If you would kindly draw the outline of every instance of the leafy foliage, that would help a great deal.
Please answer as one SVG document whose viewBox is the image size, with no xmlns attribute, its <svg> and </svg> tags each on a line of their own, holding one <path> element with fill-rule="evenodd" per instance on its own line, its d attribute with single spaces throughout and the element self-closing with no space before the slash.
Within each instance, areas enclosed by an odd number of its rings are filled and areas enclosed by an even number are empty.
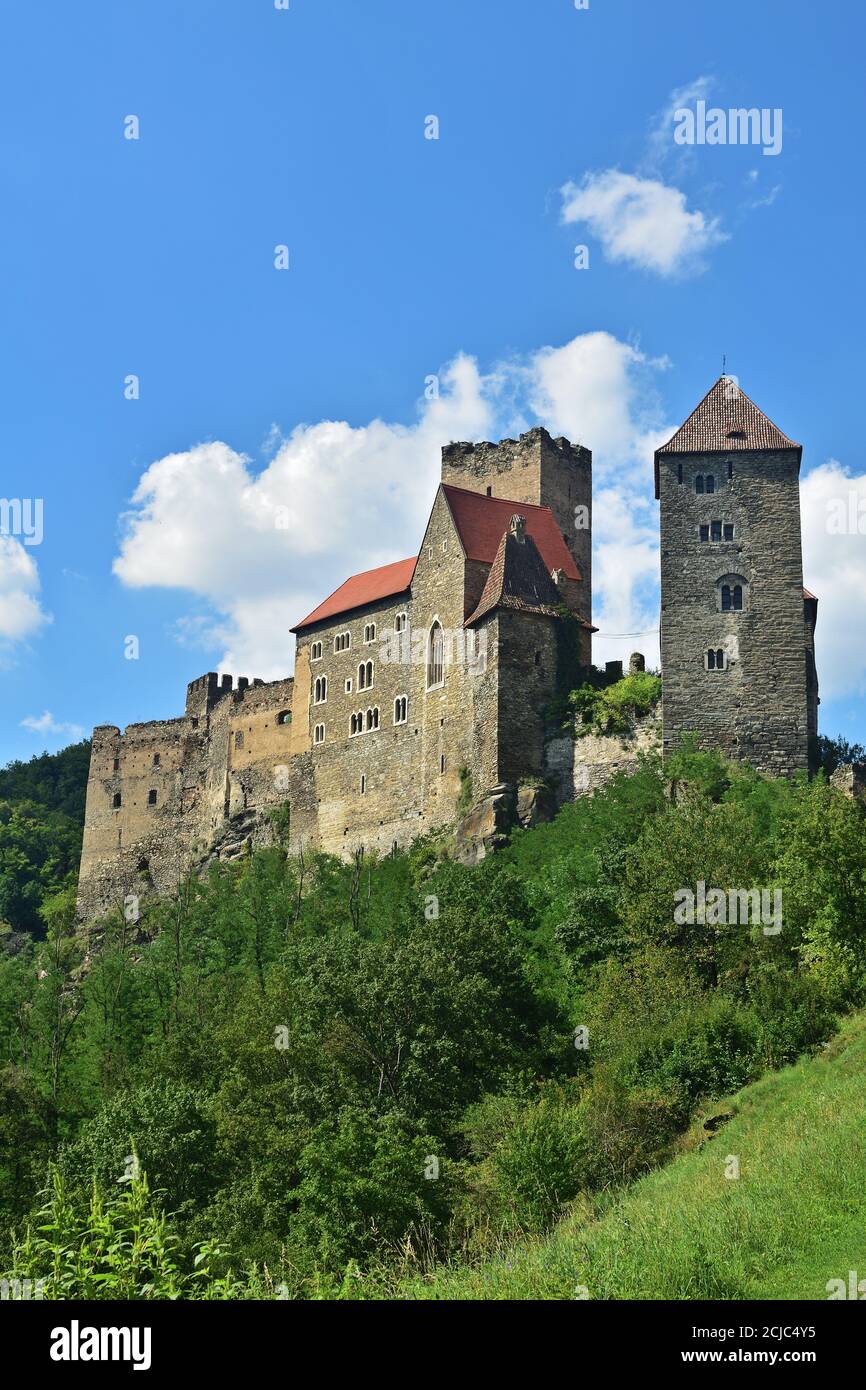
<svg viewBox="0 0 866 1390">
<path fill-rule="evenodd" d="M 661 694 L 661 677 L 650 672 L 636 672 L 602 688 L 597 688 L 587 681 L 570 694 L 570 705 L 579 718 L 576 728 L 577 738 L 591 734 L 627 737 L 633 733 L 635 720 L 647 715 L 658 702 Z"/>
<path fill-rule="evenodd" d="M 571 1204 L 598 1200 L 668 1159 L 701 1106 L 822 1045 L 866 987 L 866 816 L 825 782 L 774 782 L 686 747 L 665 767 L 655 755 L 543 826 L 515 834 L 508 849 L 470 869 L 453 862 L 429 839 L 388 858 L 289 857 L 281 843 L 182 883 L 171 899 L 145 901 L 139 924 L 112 915 L 89 934 L 76 930 L 70 888 L 44 895 L 38 909 L 44 935 L 0 956 L 0 1259 L 22 1276 L 51 1270 L 58 1296 L 174 1297 L 359 1297 L 376 1282 L 484 1257 L 504 1232 L 541 1233 Z M 676 894 L 702 880 L 724 890 L 763 886 L 783 894 L 783 930 L 674 918 Z M 148 1177 L 121 1182 L 132 1152 Z"/>
</svg>

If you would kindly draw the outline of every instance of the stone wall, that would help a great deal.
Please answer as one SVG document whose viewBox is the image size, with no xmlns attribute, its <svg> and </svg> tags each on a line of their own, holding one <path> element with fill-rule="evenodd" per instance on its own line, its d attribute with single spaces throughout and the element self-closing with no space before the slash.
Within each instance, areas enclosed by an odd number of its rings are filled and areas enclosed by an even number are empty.
<svg viewBox="0 0 866 1390">
<path fill-rule="evenodd" d="M 177 719 L 129 725 L 123 734 L 116 726 L 101 726 L 94 730 L 85 814 L 85 826 L 79 880 L 78 911 L 87 920 L 123 904 L 129 894 L 169 892 L 186 872 L 199 865 L 219 843 L 228 857 L 245 841 L 264 844 L 271 834 L 266 812 L 287 799 L 287 771 L 292 725 L 279 723 L 277 716 L 292 713 L 293 679 L 268 683 L 237 681 L 210 673 L 189 684 L 185 716 Z"/>
<path fill-rule="evenodd" d="M 661 750 L 662 735 L 661 708 L 660 704 L 645 717 L 635 720 L 630 737 L 590 735 L 574 738 L 570 733 L 560 734 L 548 739 L 545 749 L 545 777 L 553 792 L 557 805 L 602 789 L 617 773 L 632 774 L 638 769 L 640 755 Z"/>
<path fill-rule="evenodd" d="M 664 678 L 664 747 L 670 752 L 685 732 L 694 732 L 702 746 L 719 748 L 727 757 L 744 759 L 771 775 L 789 775 L 808 766 L 809 715 L 806 686 L 805 631 L 797 449 L 716 454 L 662 456 L 660 472 L 661 530 L 661 655 Z M 699 526 L 716 520 L 734 525 L 734 538 L 726 542 L 700 542 Z M 740 612 L 720 610 L 722 581 L 743 585 L 744 607 Z M 726 655 L 726 670 L 707 670 L 706 652 L 722 648 Z M 695 493 L 695 474 L 715 476 L 715 494 Z"/>
</svg>

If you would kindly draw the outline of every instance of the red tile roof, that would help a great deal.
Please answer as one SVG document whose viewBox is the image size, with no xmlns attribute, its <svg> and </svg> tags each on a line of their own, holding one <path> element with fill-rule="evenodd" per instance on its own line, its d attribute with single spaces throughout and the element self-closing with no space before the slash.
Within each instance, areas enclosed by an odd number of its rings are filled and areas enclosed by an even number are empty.
<svg viewBox="0 0 866 1390">
<path fill-rule="evenodd" d="M 523 612 L 558 618 L 562 600 L 536 545 L 527 531 L 522 540 L 507 530 L 503 534 L 476 611 L 466 620 L 465 626 L 469 626 L 496 608 L 508 608 Z"/>
<path fill-rule="evenodd" d="M 656 497 L 659 495 L 659 456 L 669 454 L 769 450 L 800 449 L 800 445 L 782 433 L 731 378 L 721 376 L 672 437 L 655 452 Z"/>
<path fill-rule="evenodd" d="M 352 609 L 364 607 L 373 602 L 402 593 L 409 589 L 416 565 L 417 556 L 364 572 L 350 577 L 305 618 L 290 630 L 294 632 Z"/>
<path fill-rule="evenodd" d="M 512 515 L 519 514 L 526 518 L 526 533 L 535 541 L 548 573 L 561 568 L 569 579 L 579 580 L 581 575 L 549 508 L 511 500 L 491 497 L 447 484 L 441 486 L 468 559 L 493 564 L 502 538 L 509 527 Z"/>
</svg>

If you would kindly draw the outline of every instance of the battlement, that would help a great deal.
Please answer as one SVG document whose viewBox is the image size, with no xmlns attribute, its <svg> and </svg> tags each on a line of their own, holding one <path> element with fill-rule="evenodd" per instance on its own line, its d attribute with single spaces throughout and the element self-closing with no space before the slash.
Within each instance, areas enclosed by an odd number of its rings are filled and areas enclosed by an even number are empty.
<svg viewBox="0 0 866 1390">
<path fill-rule="evenodd" d="M 245 676 L 240 676 L 236 679 L 230 674 L 219 675 L 214 672 L 209 672 L 187 684 L 186 713 L 187 717 L 201 717 L 207 715 L 226 695 L 242 696 L 244 691 L 251 686 L 261 686 L 266 683 L 260 678 L 249 679 Z"/>
<path fill-rule="evenodd" d="M 511 471 L 515 466 L 526 466 L 532 461 L 541 461 L 542 457 L 567 463 L 585 466 L 591 465 L 591 452 L 580 444 L 574 444 L 563 436 L 553 438 L 544 426 L 537 426 L 519 435 L 518 439 L 506 438 L 498 442 L 486 441 L 471 442 L 455 441 L 442 447 L 442 481 L 455 482 L 451 474 L 453 470 L 476 472 L 479 477 Z"/>
</svg>

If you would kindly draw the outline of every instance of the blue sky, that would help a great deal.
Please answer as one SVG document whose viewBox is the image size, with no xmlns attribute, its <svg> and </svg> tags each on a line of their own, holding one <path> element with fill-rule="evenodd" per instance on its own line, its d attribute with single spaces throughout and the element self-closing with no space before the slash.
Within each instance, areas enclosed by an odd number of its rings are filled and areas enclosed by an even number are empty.
<svg viewBox="0 0 866 1390">
<path fill-rule="evenodd" d="M 773 420 L 804 445 L 805 582 L 818 593 L 822 731 L 866 740 L 866 538 L 850 520 L 866 502 L 862 436 L 862 16 L 856 8 L 788 0 L 707 5 L 596 0 L 579 12 L 571 0 L 367 0 L 291 0 L 287 11 L 266 0 L 95 0 L 84 9 L 55 2 L 6 11 L 0 48 L 0 175 L 3 181 L 3 498 L 43 499 L 43 540 L 0 536 L 0 760 L 62 746 L 80 728 L 179 714 L 186 682 L 209 668 L 268 678 L 292 668 L 290 626 L 349 573 L 414 553 L 435 486 L 438 446 L 450 438 L 495 437 L 542 422 L 594 449 L 597 659 L 653 645 L 657 616 L 657 511 L 652 499 L 651 454 L 726 367 Z M 677 146 L 672 113 L 697 104 L 782 110 L 782 151 L 765 156 L 760 146 Z M 574 268 L 576 244 L 588 247 L 589 268 Z M 140 378 L 139 399 L 124 398 L 129 374 Z M 846 507 L 847 526 L 827 526 L 837 505 Z M 139 118 L 139 139 L 124 138 L 127 116 Z M 289 270 L 274 268 L 279 245 L 288 246 Z M 440 138 L 424 138 L 432 114 Z"/>
</svg>

